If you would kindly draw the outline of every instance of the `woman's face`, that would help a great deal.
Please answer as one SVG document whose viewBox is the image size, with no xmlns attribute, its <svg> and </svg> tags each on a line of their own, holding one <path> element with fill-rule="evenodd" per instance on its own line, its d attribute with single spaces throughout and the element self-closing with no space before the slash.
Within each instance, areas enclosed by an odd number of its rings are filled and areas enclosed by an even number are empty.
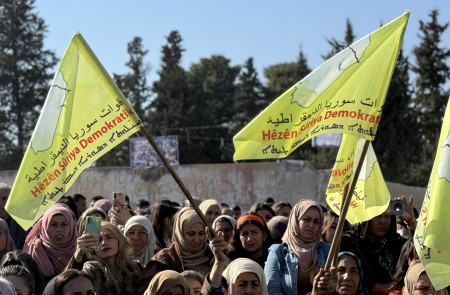
<svg viewBox="0 0 450 295">
<path fill-rule="evenodd" d="M 388 231 L 390 227 L 391 221 L 391 216 L 386 212 L 376 217 L 375 217 L 369 221 L 369 223 L 367 233 L 370 237 L 377 239 L 380 239 L 384 237 Z"/>
<path fill-rule="evenodd" d="M 189 278 L 185 278 L 188 283 L 190 291 L 190 295 L 201 295 L 202 285 L 203 284 L 196 279 L 191 277 Z"/>
<path fill-rule="evenodd" d="M 292 209 L 288 206 L 283 206 L 279 211 L 277 215 L 280 216 L 290 217 L 289 216 Z"/>
<path fill-rule="evenodd" d="M 18 295 L 30 295 L 30 291 L 24 279 L 20 277 L 12 275 L 4 277 L 7 280 L 12 284 L 17 294 Z"/>
<path fill-rule="evenodd" d="M 99 246 L 95 251 L 96 255 L 103 259 L 105 259 L 112 258 L 116 256 L 118 252 L 119 242 L 115 237 L 111 231 L 105 228 L 102 228 L 100 232 Z"/>
<path fill-rule="evenodd" d="M 63 287 L 62 292 L 63 295 L 91 295 L 95 294 L 95 292 L 91 281 L 87 278 L 83 276 L 78 276 L 67 282 L 65 286 Z"/>
<path fill-rule="evenodd" d="M 427 294 L 436 295 L 443 295 L 445 294 L 444 289 L 437 291 L 435 289 L 426 273 L 422 273 L 419 277 L 418 281 L 417 281 L 413 295 L 429 295 Z"/>
<path fill-rule="evenodd" d="M 249 272 L 246 272 L 242 273 L 238 276 L 234 285 L 234 290 L 236 295 L 253 294 L 258 295 L 262 293 L 262 289 L 261 284 L 258 277 L 255 273 Z"/>
<path fill-rule="evenodd" d="M 50 238 L 53 242 L 54 244 L 59 245 L 64 245 L 68 238 L 70 234 L 70 226 L 68 220 L 61 214 L 57 214 L 52 216 L 48 225 L 47 229 L 47 233 Z"/>
<path fill-rule="evenodd" d="M 272 220 L 273 216 L 271 212 L 267 210 L 264 209 L 256 211 L 256 215 L 257 214 L 267 223 L 271 218 Z"/>
<path fill-rule="evenodd" d="M 338 277 L 336 289 L 340 295 L 354 295 L 358 288 L 360 280 L 359 271 L 356 261 L 352 257 L 348 256 L 344 256 L 339 260 L 338 267 Z"/>
<path fill-rule="evenodd" d="M 143 249 L 148 245 L 148 231 L 143 226 L 139 225 L 134 225 L 127 231 L 126 236 L 127 238 L 131 243 L 135 252 L 141 251 Z"/>
<path fill-rule="evenodd" d="M 203 224 L 201 223 L 195 223 L 195 224 L 191 226 L 185 234 L 184 237 L 186 242 L 189 246 L 191 248 L 194 250 L 200 251 L 203 247 L 205 242 L 206 235 L 205 234 L 205 228 Z"/>
<path fill-rule="evenodd" d="M 259 227 L 253 224 L 249 223 L 241 227 L 240 232 L 240 240 L 243 247 L 252 254 L 256 254 L 258 258 L 260 252 L 262 256 L 263 247 L 263 243 L 266 237 L 265 233 L 263 233 Z"/>
<path fill-rule="evenodd" d="M 332 243 L 333 238 L 335 234 L 336 229 L 338 221 L 338 218 L 334 218 L 334 219 L 332 223 L 328 229 L 323 233 L 323 238 L 324 242 L 326 242 L 330 244 Z"/>
<path fill-rule="evenodd" d="M 229 222 L 225 221 L 220 221 L 215 223 L 215 231 L 219 234 L 223 235 L 223 240 L 224 238 L 225 242 L 229 243 L 230 240 L 234 233 L 233 227 L 232 226 Z"/>
<path fill-rule="evenodd" d="M 220 209 L 218 205 L 213 205 L 209 207 L 205 215 L 206 219 L 208 223 L 212 224 L 217 217 L 220 216 Z"/>
<path fill-rule="evenodd" d="M 318 236 L 318 234 L 321 222 L 320 217 L 320 213 L 317 207 L 311 207 L 301 216 L 299 225 L 300 231 L 300 236 L 303 240 L 307 242 L 312 241 Z"/>
<path fill-rule="evenodd" d="M 164 295 L 184 295 L 184 293 L 182 287 L 179 285 L 177 285 L 173 287 L 161 294 Z"/>
</svg>

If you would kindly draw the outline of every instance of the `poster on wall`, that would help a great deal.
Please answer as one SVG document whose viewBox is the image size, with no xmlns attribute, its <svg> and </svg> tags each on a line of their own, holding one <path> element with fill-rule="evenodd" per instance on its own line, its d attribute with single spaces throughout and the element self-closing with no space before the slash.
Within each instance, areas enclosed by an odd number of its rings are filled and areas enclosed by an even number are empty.
<svg viewBox="0 0 450 295">
<path fill-rule="evenodd" d="M 130 138 L 130 166 L 133 167 L 160 166 L 164 165 L 162 161 L 149 143 L 146 138 Z M 167 160 L 172 166 L 179 164 L 178 136 L 174 135 L 169 136 L 157 136 L 153 137 L 153 139 Z"/>
</svg>

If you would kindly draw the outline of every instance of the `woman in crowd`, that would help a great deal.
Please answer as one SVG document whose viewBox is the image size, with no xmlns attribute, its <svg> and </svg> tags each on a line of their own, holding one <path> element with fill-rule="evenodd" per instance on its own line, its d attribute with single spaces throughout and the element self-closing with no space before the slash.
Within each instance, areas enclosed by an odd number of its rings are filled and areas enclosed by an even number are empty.
<svg viewBox="0 0 450 295">
<path fill-rule="evenodd" d="M 271 237 L 273 245 L 274 244 L 281 244 L 282 242 L 282 238 L 287 228 L 288 222 L 289 219 L 287 217 L 279 215 L 280 216 L 274 216 L 267 224 Z"/>
<path fill-rule="evenodd" d="M 203 214 L 205 215 L 206 221 L 211 228 L 212 224 L 217 217 L 221 215 L 221 207 L 219 203 L 216 200 L 212 199 L 208 199 L 200 203 L 199 207 Z"/>
<path fill-rule="evenodd" d="M 77 239 L 76 224 L 72 211 L 63 205 L 55 204 L 48 209 L 27 236 L 24 247 L 24 251 L 30 254 L 33 259 L 37 262 L 46 282 L 63 271 L 65 267 L 75 251 Z"/>
<path fill-rule="evenodd" d="M 139 294 L 144 291 L 153 277 L 160 271 L 170 269 L 181 273 L 183 270 L 194 270 L 205 276 L 211 270 L 211 266 L 210 262 L 213 255 L 206 243 L 205 234 L 205 227 L 200 218 L 193 208 L 189 207 L 185 207 L 178 212 L 174 218 L 174 228 L 173 235 L 174 241 L 171 246 L 158 252 L 146 266 L 138 282 Z"/>
<path fill-rule="evenodd" d="M 329 250 L 330 245 L 320 241 L 321 232 L 323 221 L 323 213 L 320 205 L 314 201 L 310 200 L 300 200 L 293 208 L 290 215 L 287 229 L 282 239 L 284 243 L 271 246 L 265 267 L 265 272 L 270 294 L 294 294 L 303 295 L 312 291 L 313 283 L 314 278 L 325 265 Z"/>
<path fill-rule="evenodd" d="M 10 265 L 0 269 L 0 276 L 8 280 L 13 286 L 18 295 L 31 295 L 35 294 L 34 291 L 35 284 L 34 283 L 34 279 L 31 273 L 24 267 L 20 265 Z"/>
<path fill-rule="evenodd" d="M 190 295 L 189 291 L 189 287 L 186 281 L 181 274 L 175 271 L 171 270 L 164 270 L 166 271 L 159 272 L 151 281 L 148 285 L 148 287 L 145 291 L 144 295 Z"/>
<path fill-rule="evenodd" d="M 9 227 L 6 221 L 0 218 L 0 259 L 8 252 L 12 251 L 16 248 L 15 247 L 13 239 L 10 234 Z"/>
<path fill-rule="evenodd" d="M 215 219 L 212 225 L 212 227 L 217 234 L 221 234 L 226 242 L 229 243 L 234 234 L 236 226 L 236 221 L 233 217 L 226 215 L 221 215 Z"/>
<path fill-rule="evenodd" d="M 33 259 L 30 254 L 20 250 L 14 250 L 16 251 L 9 252 L 3 257 L 0 264 L 0 268 L 4 268 L 10 266 L 19 265 L 17 266 L 22 266 L 30 272 L 34 279 L 34 294 L 42 294 L 45 287 L 44 277 L 41 272 L 37 263 Z"/>
<path fill-rule="evenodd" d="M 405 287 L 403 295 L 442 295 L 446 294 L 445 289 L 440 290 L 436 291 L 423 265 L 420 261 L 417 260 L 412 263 L 407 272 L 404 281 Z"/>
<path fill-rule="evenodd" d="M 7 280 L 4 278 L 0 277 L 0 294 L 3 295 L 17 295 L 17 293 L 14 288 L 12 284 Z"/>
<path fill-rule="evenodd" d="M 51 280 L 44 291 L 43 295 L 75 295 L 73 294 L 82 295 L 95 295 L 96 293 L 91 279 L 87 273 L 79 270 L 70 269 L 65 271 Z"/>
<path fill-rule="evenodd" d="M 264 221 L 266 224 L 273 216 L 277 215 L 275 213 L 269 204 L 262 202 L 260 202 L 253 205 L 250 210 L 250 213 L 258 214 Z"/>
<path fill-rule="evenodd" d="M 367 295 L 369 294 L 363 285 L 363 280 L 364 276 L 360 260 L 357 256 L 350 252 L 341 252 L 338 254 L 337 277 L 337 282 L 335 290 L 333 290 L 333 294 L 346 295 Z"/>
<path fill-rule="evenodd" d="M 199 273 L 195 271 L 191 270 L 186 270 L 181 273 L 182 277 L 186 280 L 189 286 L 190 294 L 191 295 L 202 295 L 201 293 L 203 284 L 205 277 Z"/>
<path fill-rule="evenodd" d="M 275 214 L 275 216 L 282 216 L 289 217 L 292 207 L 289 202 L 284 201 L 280 201 L 276 203 L 270 208 L 272 208 Z"/>
<path fill-rule="evenodd" d="M 107 221 L 108 218 L 105 212 L 102 208 L 96 207 L 91 207 L 84 211 L 80 217 L 77 222 L 77 234 L 79 238 L 83 233 L 85 229 L 86 220 L 88 216 L 94 216 L 101 217 L 103 221 Z"/>
<path fill-rule="evenodd" d="M 156 243 L 158 251 L 164 248 L 168 248 L 172 243 L 173 223 L 173 216 L 177 213 L 179 209 L 171 205 L 165 204 L 161 202 L 157 202 L 153 207 L 151 211 L 151 217 L 150 219 L 154 229 L 155 234 L 157 238 L 157 242 Z"/>
<path fill-rule="evenodd" d="M 94 203 L 93 207 L 96 207 L 101 208 L 108 216 L 109 211 L 113 206 L 113 204 L 107 199 L 100 199 Z"/>
<path fill-rule="evenodd" d="M 341 240 L 340 250 L 351 252 L 358 256 L 362 263 L 364 275 L 364 285 L 370 293 L 388 294 L 392 285 L 397 263 L 399 259 L 402 247 L 406 240 L 399 235 L 396 231 L 396 217 L 387 211 L 382 214 L 371 219 L 371 220 L 358 224 L 357 228 L 344 234 Z"/>
<path fill-rule="evenodd" d="M 130 218 L 126 223 L 124 229 L 124 233 L 125 235 L 132 245 L 133 249 L 133 253 L 132 257 L 139 262 L 142 267 L 145 267 L 148 262 L 155 254 L 157 248 L 156 245 L 156 239 L 151 222 L 146 216 L 137 215 Z"/>
<path fill-rule="evenodd" d="M 414 261 L 416 259 L 417 255 L 415 251 L 414 243 L 412 239 L 408 239 L 403 246 L 398 260 L 396 266 L 396 271 L 393 277 L 393 282 L 389 289 L 392 290 L 388 293 L 391 295 L 402 295 L 404 288 L 404 278 L 409 267 Z"/>
<path fill-rule="evenodd" d="M 137 265 L 131 258 L 132 250 L 131 244 L 123 235 L 117 227 L 108 222 L 102 222 L 99 241 L 97 236 L 93 234 L 84 234 L 78 238 L 76 251 L 73 257 L 69 263 L 66 269 L 76 269 L 86 271 L 92 279 L 95 288 L 98 294 L 113 294 L 134 295 L 136 292 L 134 285 L 140 274 L 140 271 Z"/>
<path fill-rule="evenodd" d="M 268 249 L 271 244 L 271 239 L 269 231 L 264 220 L 257 214 L 249 213 L 241 216 L 238 220 L 236 226 L 236 230 L 230 245 L 230 249 L 228 257 L 232 260 L 242 257 L 251 259 L 258 263 L 263 268 L 268 254 Z"/>
</svg>

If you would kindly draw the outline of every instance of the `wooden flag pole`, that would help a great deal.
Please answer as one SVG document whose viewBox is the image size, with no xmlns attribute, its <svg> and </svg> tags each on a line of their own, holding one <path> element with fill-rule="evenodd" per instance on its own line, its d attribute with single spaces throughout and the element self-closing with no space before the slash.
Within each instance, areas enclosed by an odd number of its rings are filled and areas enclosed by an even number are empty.
<svg viewBox="0 0 450 295">
<path fill-rule="evenodd" d="M 344 204 L 345 202 L 345 201 L 349 187 L 349 184 L 347 184 L 344 188 L 343 194 L 342 197 L 341 204 Z M 336 251 L 334 256 L 333 257 L 332 263 L 331 266 L 333 267 L 337 266 L 338 256 L 338 252 L 340 251 Z M 340 243 L 341 239 L 338 239 L 336 248 L 339 249 L 340 249 Z M 333 240 L 336 235 L 336 231 L 335 234 L 333 237 Z M 339 221 L 339 218 L 338 219 Z"/>
<path fill-rule="evenodd" d="M 325 266 L 325 271 L 328 271 L 331 267 L 332 260 L 339 251 L 339 247 L 338 244 L 340 244 L 340 240 L 342 236 L 343 226 L 345 222 L 347 213 L 357 181 L 360 172 L 370 143 L 370 141 L 366 140 L 363 147 L 357 166 L 348 191 L 345 195 L 344 202 L 341 207 L 339 219 L 337 227 L 331 246 L 330 252 L 329 252 Z"/>
<path fill-rule="evenodd" d="M 197 204 L 194 201 L 192 196 L 183 183 L 173 168 L 162 153 L 157 145 L 151 136 L 147 131 L 144 126 L 140 126 L 140 130 L 144 135 L 150 144 L 161 159 L 168 170 L 182 191 L 191 204 L 194 209 L 201 219 L 202 221 L 209 230 L 213 238 L 216 236 L 215 232 L 208 224 L 204 215 Z"/>
</svg>

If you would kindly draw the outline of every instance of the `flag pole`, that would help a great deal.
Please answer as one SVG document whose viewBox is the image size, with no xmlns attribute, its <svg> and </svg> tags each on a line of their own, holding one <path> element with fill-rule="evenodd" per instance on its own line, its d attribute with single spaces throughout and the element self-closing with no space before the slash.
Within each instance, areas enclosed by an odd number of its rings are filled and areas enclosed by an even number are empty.
<svg viewBox="0 0 450 295">
<path fill-rule="evenodd" d="M 335 234 L 332 242 L 330 251 L 328 255 L 324 270 L 327 271 L 331 268 L 331 264 L 335 257 L 339 251 L 340 240 L 341 240 L 343 230 L 343 226 L 345 222 L 349 206 L 355 189 L 359 174 L 362 168 L 364 161 L 370 142 L 369 140 L 366 140 L 362 149 L 362 151 L 355 170 L 353 178 L 349 188 L 345 196 L 344 201 L 341 208 L 340 213 L 339 219 Z"/>
<path fill-rule="evenodd" d="M 140 126 L 140 130 L 144 135 L 152 147 L 161 159 L 168 170 L 182 191 L 191 204 L 194 209 L 199 216 L 202 221 L 209 230 L 213 239 L 216 235 L 215 232 L 208 224 L 204 215 L 197 204 L 194 201 L 192 196 L 183 183 L 173 168 L 167 160 L 151 136 L 147 131 L 144 126 Z"/>
</svg>

